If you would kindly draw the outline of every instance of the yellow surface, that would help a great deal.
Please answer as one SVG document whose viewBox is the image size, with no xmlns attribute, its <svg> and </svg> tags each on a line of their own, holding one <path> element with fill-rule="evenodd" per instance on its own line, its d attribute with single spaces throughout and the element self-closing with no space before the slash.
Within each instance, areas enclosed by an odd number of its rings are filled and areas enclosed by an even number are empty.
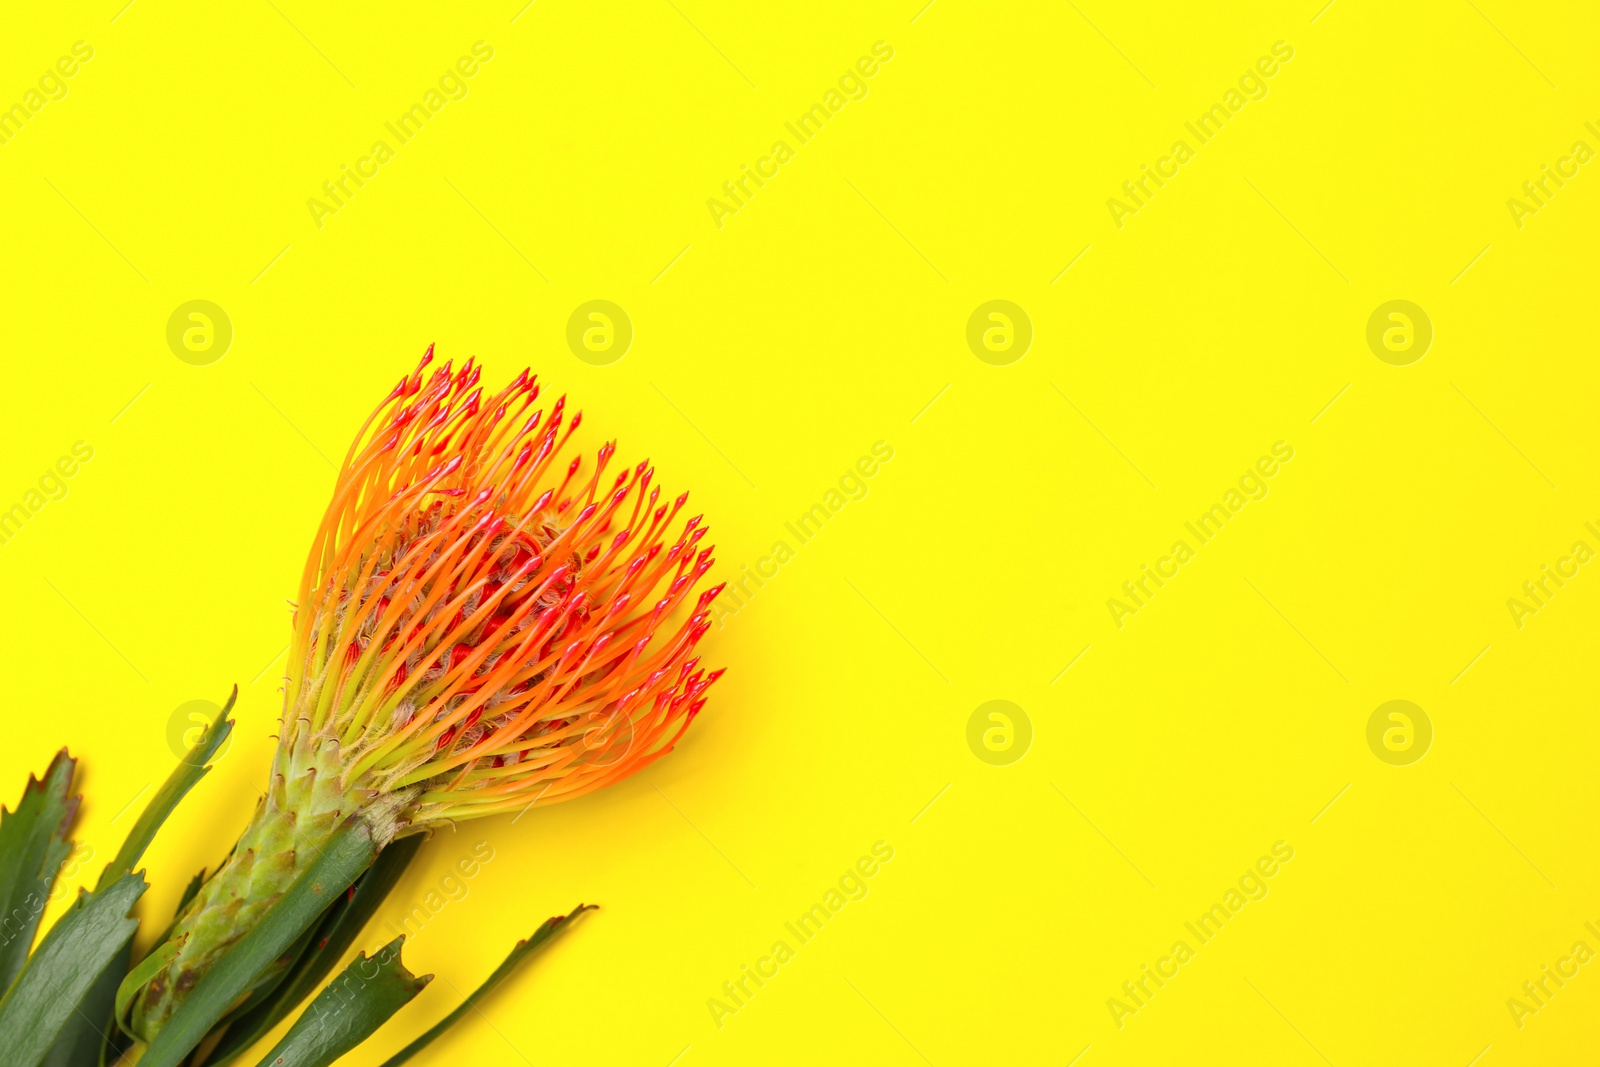
<svg viewBox="0 0 1600 1067">
<path fill-rule="evenodd" d="M 429 910 L 405 957 L 440 980 L 348 1063 L 374 1064 L 434 1020 L 542 918 L 584 900 L 604 907 L 418 1063 L 1350 1064 L 1589 1063 L 1600 1015 L 1600 933 L 1594 761 L 1600 579 L 1576 558 L 1600 549 L 1593 307 L 1600 114 L 1592 7 L 1474 2 L 1193 5 L 832 3 L 783 9 L 674 0 L 599 7 L 548 0 L 329 11 L 295 0 L 230 5 L 108 0 L 13 10 L 0 37 L 0 99 L 26 109 L 0 148 L 7 415 L 0 425 L 0 506 L 25 508 L 0 549 L 7 689 L 0 789 L 8 803 L 63 742 L 84 760 L 81 838 L 103 862 L 133 819 L 126 809 L 169 769 L 192 702 L 241 686 L 236 742 L 151 851 L 145 917 L 162 922 L 188 876 L 223 854 L 263 784 L 294 585 L 338 457 L 364 414 L 431 341 L 501 383 L 527 363 L 582 406 L 591 443 L 613 436 L 709 515 L 724 577 L 766 571 L 706 650 L 731 669 L 679 751 L 622 787 L 560 808 L 470 825 L 434 840 L 378 925 Z M 588 300 L 613 301 L 634 327 L 624 358 L 579 360 L 567 345 L 568 317 Z M 234 335 L 221 360 L 168 347 L 168 318 L 193 299 L 221 307 Z M 1393 299 L 1423 308 L 1434 336 L 1414 363 L 1420 322 L 1368 318 Z M 1412 763 L 1424 722 L 1369 718 L 1394 699 L 1423 709 L 1432 747 Z M 1012 363 L 1024 323 L 970 316 L 992 299 L 1023 309 L 1032 346 Z M 437 108 L 404 143 L 387 129 L 434 87 Z M 481 841 L 494 857 L 464 883 L 441 882 Z M 803 943 L 785 924 L 832 902 L 825 926 Z M 1572 576 L 1533 602 L 1523 589 L 1550 565 Z M 1225 926 L 1204 942 L 1185 925 L 1232 903 Z M 1523 990 L 1549 967 L 1576 974 L 1535 1001 Z M 1216 503 L 1228 519 L 1207 543 L 1187 529 Z M 1534 202 L 1523 188 L 1549 165 L 1569 175 Z M 370 175 L 335 203 L 322 190 L 350 167 Z M 1216 103 L 1227 121 L 1204 142 L 1187 128 Z M 826 523 L 805 542 L 788 528 L 816 504 Z M 788 129 L 816 103 L 828 117 L 805 141 Z M 747 965 L 772 976 L 731 1000 Z"/>
</svg>

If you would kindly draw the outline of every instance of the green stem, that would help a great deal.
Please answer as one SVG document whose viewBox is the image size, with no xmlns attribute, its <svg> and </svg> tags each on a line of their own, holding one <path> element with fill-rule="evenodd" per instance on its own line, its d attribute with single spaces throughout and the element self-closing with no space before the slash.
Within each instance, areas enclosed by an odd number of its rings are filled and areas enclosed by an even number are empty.
<svg viewBox="0 0 1600 1067">
<path fill-rule="evenodd" d="M 259 922 L 266 911 L 322 850 L 334 831 L 362 802 L 356 792 L 345 789 L 337 748 L 299 731 L 287 738 L 275 755 L 267 792 L 232 852 L 181 911 L 168 937 L 186 937 L 181 953 L 134 1000 L 129 1033 L 150 1042 L 216 958 Z"/>
<path fill-rule="evenodd" d="M 215 960 L 166 1022 L 139 1061 L 141 1067 L 177 1067 L 252 984 L 258 975 L 274 962 L 375 859 L 379 850 L 368 821 L 359 815 L 350 817 L 334 832 L 319 855 L 241 938 Z"/>
</svg>

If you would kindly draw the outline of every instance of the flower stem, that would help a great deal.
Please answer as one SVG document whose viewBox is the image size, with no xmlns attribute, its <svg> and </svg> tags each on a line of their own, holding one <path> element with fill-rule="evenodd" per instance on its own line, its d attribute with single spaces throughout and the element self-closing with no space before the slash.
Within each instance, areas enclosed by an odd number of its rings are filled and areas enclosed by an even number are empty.
<svg viewBox="0 0 1600 1067">
<path fill-rule="evenodd" d="M 176 1067 L 198 1045 L 258 976 L 321 915 L 331 900 L 347 889 L 376 858 L 379 849 L 366 818 L 355 814 L 337 828 L 317 857 L 232 947 L 222 952 L 181 1002 L 140 1059 L 141 1067 Z"/>
</svg>

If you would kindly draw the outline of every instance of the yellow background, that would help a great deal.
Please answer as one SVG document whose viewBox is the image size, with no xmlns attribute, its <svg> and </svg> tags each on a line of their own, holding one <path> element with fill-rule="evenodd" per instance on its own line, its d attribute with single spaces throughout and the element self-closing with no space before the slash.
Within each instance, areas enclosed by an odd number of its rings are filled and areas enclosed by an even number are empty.
<svg viewBox="0 0 1600 1067">
<path fill-rule="evenodd" d="M 787 539 L 796 555 L 705 647 L 730 672 L 677 753 L 604 796 L 439 836 L 395 893 L 384 921 L 425 900 L 450 865 L 487 840 L 496 858 L 405 947 L 408 964 L 441 978 L 348 1063 L 375 1064 L 436 1019 L 543 917 L 587 900 L 604 906 L 418 1062 L 682 1064 L 1561 1064 L 1593 1061 L 1600 967 L 1592 962 L 1519 1028 L 1506 1003 L 1600 924 L 1594 773 L 1599 575 L 1591 564 L 1518 628 L 1506 603 L 1599 523 L 1592 301 L 1600 180 L 1592 162 L 1519 229 L 1505 203 L 1600 124 L 1594 10 L 1578 4 L 1320 2 L 1225 5 L 1069 3 L 580 4 L 551 0 L 323 9 L 300 1 L 96 0 L 13 9 L 0 36 L 0 104 L 19 100 L 80 39 L 95 55 L 0 151 L 6 414 L 0 425 L 0 507 L 18 503 L 78 440 L 95 455 L 0 551 L 6 691 L 0 785 L 6 804 L 64 742 L 83 760 L 81 838 L 105 861 L 132 820 L 126 807 L 173 765 L 165 734 L 176 708 L 241 686 L 236 742 L 150 852 L 145 916 L 162 923 L 192 872 L 221 858 L 263 785 L 294 586 L 338 458 L 363 416 L 431 341 L 500 384 L 528 364 L 582 407 L 591 445 L 613 436 L 707 514 L 725 578 Z M 1295 459 L 1120 630 L 1105 605 L 1280 439 Z M 1120 1029 L 1107 1005 L 1279 840 L 1296 850 L 1254 901 Z M 306 205 L 480 39 L 495 57 L 320 230 Z M 1142 209 L 1116 226 L 1106 205 L 1279 40 L 1295 57 Z M 895 857 L 737 1013 L 716 1024 L 708 1005 L 879 840 Z M 600 297 L 627 309 L 636 337 L 619 363 L 582 363 L 564 341 L 572 309 Z M 1367 317 L 1391 298 L 1424 307 L 1436 337 L 1419 363 L 1391 367 L 1366 346 Z M 192 367 L 167 347 L 167 317 L 193 298 L 225 308 L 236 336 L 220 362 Z M 1436 734 L 1419 763 L 1388 766 L 1366 744 L 1368 716 L 1392 698 L 1422 706 Z M 967 317 L 991 298 L 1022 306 L 1035 332 L 1024 359 L 992 367 L 967 348 Z M 1023 708 L 1034 737 L 1021 761 L 991 767 L 967 747 L 968 717 L 995 698 Z M 785 530 L 880 440 L 895 457 L 805 546 Z M 808 145 L 784 130 L 880 40 L 895 54 Z M 705 203 L 782 138 L 795 158 L 719 229 Z"/>
</svg>

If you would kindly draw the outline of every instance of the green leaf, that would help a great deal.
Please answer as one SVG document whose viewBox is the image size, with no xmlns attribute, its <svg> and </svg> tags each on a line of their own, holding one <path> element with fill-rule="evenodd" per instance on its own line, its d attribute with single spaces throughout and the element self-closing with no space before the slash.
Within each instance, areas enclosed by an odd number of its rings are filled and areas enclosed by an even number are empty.
<svg viewBox="0 0 1600 1067">
<path fill-rule="evenodd" d="M 348 818 L 330 837 L 322 852 L 242 938 L 221 954 L 191 990 L 148 1047 L 140 1061 L 141 1067 L 176 1067 L 249 990 L 257 976 L 268 967 L 318 919 L 337 894 L 342 894 L 377 857 L 377 848 L 366 820 L 358 815 Z"/>
<path fill-rule="evenodd" d="M 64 748 L 55 755 L 42 780 L 30 776 L 15 812 L 0 809 L 0 910 L 0 983 L 0 991 L 9 987 L 23 967 L 59 869 L 70 848 L 67 836 L 81 800 L 68 795 L 76 764 Z"/>
<path fill-rule="evenodd" d="M 127 972 L 131 956 L 131 939 L 108 963 L 64 1025 L 42 1067 L 97 1067 L 104 1053 L 123 1048 L 123 1036 L 113 1020 L 121 1016 L 113 1010 L 119 986 Z M 98 893 L 135 866 L 162 825 L 181 800 L 208 773 L 209 764 L 230 734 L 234 723 L 226 718 L 237 698 L 236 686 L 220 714 L 147 804 L 113 860 L 106 866 L 96 886 Z M 198 876 L 187 892 L 191 897 L 204 879 Z"/>
<path fill-rule="evenodd" d="M 81 1067 L 105 1067 L 109 1064 L 116 1064 L 137 1043 L 136 1039 L 128 1036 L 118 1027 L 108 1007 L 103 1040 L 100 1044 L 98 1059 L 94 1061 L 85 1061 Z M 113 1005 L 120 980 L 126 973 L 131 962 L 132 940 L 124 945 L 120 962 L 114 962 L 101 977 L 89 995 L 93 996 L 105 989 L 99 1003 Z M 71 1067 L 80 1067 L 75 1061 Z"/>
<path fill-rule="evenodd" d="M 157 793 L 147 805 L 117 854 L 102 874 L 97 889 L 103 888 L 133 868 L 168 817 L 182 799 L 210 770 L 209 762 L 231 734 L 234 723 L 228 716 L 237 699 L 238 690 L 236 684 L 224 707 L 193 747 L 188 751 Z"/>
<path fill-rule="evenodd" d="M 41 1067 L 101 1067 L 102 1051 L 113 1037 L 120 1037 L 110 1013 L 118 983 L 129 967 L 132 940 L 126 942 L 99 974 L 61 1030 L 41 1063 Z"/>
<path fill-rule="evenodd" d="M 523 962 L 586 911 L 595 910 L 598 906 L 581 904 L 566 915 L 553 917 L 545 921 L 529 939 L 519 942 L 489 977 L 453 1011 L 438 1023 L 384 1063 L 382 1067 L 398 1067 L 423 1050 L 485 997 Z"/>
<path fill-rule="evenodd" d="M 50 929 L 0 1003 L 0 1049 L 4 1049 L 6 1067 L 36 1067 L 92 984 L 131 936 L 138 923 L 127 915 L 134 902 L 148 888 L 141 874 L 129 873 L 99 894 L 82 893 L 63 917 Z"/>
<path fill-rule="evenodd" d="M 312 994 L 345 953 L 381 903 L 386 899 L 425 839 L 419 834 L 397 840 L 383 850 L 370 869 L 360 876 L 349 893 L 338 897 L 316 928 L 312 945 L 299 957 L 272 996 L 232 1020 L 223 1041 L 202 1061 L 209 1067 L 223 1067 L 264 1036 L 306 998 Z"/>
<path fill-rule="evenodd" d="M 177 906 L 174 912 L 173 925 L 192 899 L 196 896 L 205 881 L 206 871 L 203 867 L 190 881 L 181 895 Z"/>
<path fill-rule="evenodd" d="M 113 1011 L 117 1025 L 129 1033 L 123 1023 L 127 1010 L 137 993 L 157 975 L 176 959 L 188 938 L 187 933 L 164 943 L 151 951 L 144 960 L 125 975 L 115 990 Z"/>
<path fill-rule="evenodd" d="M 292 968 L 313 942 L 317 927 L 322 922 L 321 917 L 307 928 L 295 942 L 254 978 L 235 1005 L 212 1029 L 227 1027 L 234 1020 L 251 1011 L 274 996 Z"/>
<path fill-rule="evenodd" d="M 383 948 L 370 960 L 361 954 L 319 994 L 277 1045 L 259 1062 L 258 1067 L 326 1067 L 367 1038 L 403 1006 L 411 1001 L 431 980 L 433 975 L 413 976 L 401 963 L 400 950 L 405 938 L 402 934 Z"/>
</svg>

